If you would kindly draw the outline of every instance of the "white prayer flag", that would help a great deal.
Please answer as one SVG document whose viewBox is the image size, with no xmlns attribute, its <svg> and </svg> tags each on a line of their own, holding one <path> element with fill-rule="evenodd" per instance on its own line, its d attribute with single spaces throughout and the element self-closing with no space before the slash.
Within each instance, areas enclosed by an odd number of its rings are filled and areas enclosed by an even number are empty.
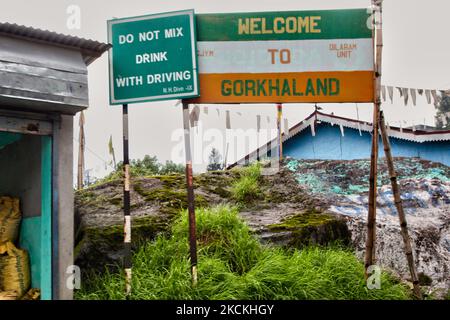
<svg viewBox="0 0 450 320">
<path fill-rule="evenodd" d="M 231 124 L 230 111 L 227 110 L 226 113 L 226 129 L 231 129 Z"/>
<path fill-rule="evenodd" d="M 429 90 L 425 90 L 425 93 L 428 105 L 429 104 L 431 104 L 431 91 Z"/>
<path fill-rule="evenodd" d="M 289 124 L 288 119 L 285 118 L 284 121 L 284 133 L 287 137 L 289 134 Z"/>
<path fill-rule="evenodd" d="M 392 105 L 393 103 L 393 98 L 394 88 L 392 86 L 388 86 L 388 92 L 391 103 Z"/>
<path fill-rule="evenodd" d="M 416 94 L 416 89 L 411 88 L 410 91 L 412 99 L 413 105 L 416 106 L 417 97 Z"/>
</svg>

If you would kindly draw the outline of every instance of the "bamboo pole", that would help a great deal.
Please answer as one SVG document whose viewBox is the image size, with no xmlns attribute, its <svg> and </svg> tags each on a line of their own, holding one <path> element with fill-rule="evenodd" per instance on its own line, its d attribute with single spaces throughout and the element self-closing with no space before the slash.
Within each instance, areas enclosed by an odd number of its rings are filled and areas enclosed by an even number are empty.
<svg viewBox="0 0 450 320">
<path fill-rule="evenodd" d="M 418 299 L 422 299 L 422 296 L 419 284 L 417 273 L 414 262 L 414 257 L 410 239 L 407 226 L 407 222 L 401 198 L 400 188 L 397 179 L 397 175 L 394 167 L 393 156 L 392 156 L 390 143 L 386 128 L 385 119 L 382 110 L 380 113 L 380 126 L 382 139 L 390 177 L 395 204 L 398 213 L 401 229 L 401 234 L 404 242 L 405 252 L 414 288 L 414 294 Z"/>
<path fill-rule="evenodd" d="M 78 163 L 77 182 L 77 186 L 78 190 L 79 190 L 83 189 L 84 185 L 84 181 L 85 161 L 85 139 L 84 128 L 85 120 L 84 113 L 83 110 L 80 114 L 79 123 L 79 144 Z"/>
<path fill-rule="evenodd" d="M 277 131 L 278 146 L 278 150 L 279 162 L 281 165 L 281 163 L 283 159 L 283 146 L 282 131 L 282 127 L 281 123 L 282 119 L 282 104 L 280 103 L 278 104 L 277 105 L 277 127 L 278 133 Z"/>
<path fill-rule="evenodd" d="M 132 285 L 132 268 L 131 245 L 131 222 L 130 189 L 130 177 L 129 154 L 129 146 L 128 105 L 124 104 L 122 109 L 123 113 L 122 115 L 123 127 L 123 154 L 124 186 L 123 190 L 124 196 L 124 262 L 123 260 L 125 275 L 125 289 L 126 299 L 129 299 L 131 295 Z"/>
<path fill-rule="evenodd" d="M 374 100 L 373 123 L 372 149 L 371 152 L 371 164 L 369 182 L 369 205 L 367 227 L 367 232 L 365 258 L 365 262 L 366 278 L 368 275 L 367 270 L 375 261 L 376 224 L 376 210 L 377 188 L 378 147 L 379 129 L 379 113 L 381 102 L 381 81 L 382 49 L 383 45 L 382 30 L 382 0 L 372 0 L 372 5 L 374 10 L 373 15 L 373 39 L 375 54 L 375 61 L 374 68 L 375 72 L 374 77 Z M 377 10 L 379 13 L 379 22 L 377 18 Z"/>
<path fill-rule="evenodd" d="M 183 101 L 183 114 L 184 136 L 185 144 L 186 166 L 187 197 L 188 203 L 189 234 L 190 252 L 191 268 L 192 282 L 193 286 L 197 286 L 197 252 L 196 231 L 196 227 L 195 208 L 194 203 L 195 199 L 194 192 L 193 179 L 192 158 L 190 142 L 189 110 L 189 105 Z"/>
</svg>

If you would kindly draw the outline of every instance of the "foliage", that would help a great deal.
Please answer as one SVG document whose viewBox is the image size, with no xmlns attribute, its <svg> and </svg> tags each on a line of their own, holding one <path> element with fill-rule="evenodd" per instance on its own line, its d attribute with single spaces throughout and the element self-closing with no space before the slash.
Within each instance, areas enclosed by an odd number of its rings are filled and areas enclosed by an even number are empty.
<svg viewBox="0 0 450 320">
<path fill-rule="evenodd" d="M 450 129 L 450 94 L 447 92 L 443 92 L 441 96 L 437 105 L 436 126 L 440 129 Z"/>
<path fill-rule="evenodd" d="M 132 177 L 141 177 L 159 175 L 166 175 L 178 173 L 184 173 L 185 169 L 183 165 L 175 163 L 169 160 L 165 164 L 159 163 L 156 156 L 151 157 L 147 155 L 142 159 L 134 159 L 130 161 L 130 173 Z M 123 177 L 123 162 L 119 162 L 115 171 L 112 172 L 107 176 L 99 181 L 98 183 L 102 183 L 113 180 L 120 179 Z"/>
<path fill-rule="evenodd" d="M 187 211 L 173 225 L 170 237 L 159 236 L 154 242 L 149 242 L 135 252 L 133 260 L 133 284 L 132 299 L 146 300 L 155 299 L 199 299 L 222 300 L 293 299 L 411 299 L 410 290 L 383 271 L 381 278 L 381 290 L 368 290 L 365 285 L 363 264 L 357 260 L 352 252 L 339 247 L 309 247 L 301 251 L 262 246 L 251 234 L 246 224 L 239 218 L 237 209 L 223 206 L 210 209 L 201 209 L 197 211 L 197 232 L 199 252 L 199 283 L 194 289 L 191 284 L 189 257 Z M 76 299 L 124 299 L 124 274 L 105 271 L 101 274 L 92 274 L 82 282 L 82 289 L 76 292 Z"/>
<path fill-rule="evenodd" d="M 207 167 L 207 171 L 218 171 L 223 169 L 222 157 L 219 152 L 216 148 L 212 148 L 211 152 L 209 156 L 209 162 Z"/>
<path fill-rule="evenodd" d="M 242 203 L 249 202 L 259 198 L 261 195 L 261 189 L 259 184 L 261 177 L 261 166 L 259 163 L 255 163 L 247 167 L 240 169 L 240 175 L 239 179 L 232 184 L 231 189 L 232 197 L 237 201 Z"/>
</svg>

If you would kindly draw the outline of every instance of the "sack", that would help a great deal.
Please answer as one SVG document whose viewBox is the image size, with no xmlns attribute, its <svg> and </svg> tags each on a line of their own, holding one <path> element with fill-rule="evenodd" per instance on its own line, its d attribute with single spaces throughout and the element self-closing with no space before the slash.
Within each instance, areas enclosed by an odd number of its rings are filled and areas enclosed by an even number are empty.
<svg viewBox="0 0 450 320">
<path fill-rule="evenodd" d="M 27 251 L 16 248 L 12 242 L 8 242 L 0 245 L 0 291 L 14 291 L 19 299 L 21 297 L 27 292 L 30 287 L 30 281 L 31 283 L 29 257 Z"/>
<path fill-rule="evenodd" d="M 19 207 L 19 199 L 15 198 L 7 197 L 0 197 L 0 243 L 5 242 L 11 242 L 15 243 L 18 237 L 19 232 L 19 228 L 21 220 L 21 215 Z"/>
<path fill-rule="evenodd" d="M 0 301 L 11 300 L 17 300 L 17 296 L 16 292 L 12 291 L 8 291 L 2 292 L 0 290 Z"/>
</svg>

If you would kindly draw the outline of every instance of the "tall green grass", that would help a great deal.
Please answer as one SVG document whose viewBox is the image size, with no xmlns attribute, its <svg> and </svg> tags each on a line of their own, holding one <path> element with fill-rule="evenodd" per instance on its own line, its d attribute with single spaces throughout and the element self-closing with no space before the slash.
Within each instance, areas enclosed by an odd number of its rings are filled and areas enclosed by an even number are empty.
<svg viewBox="0 0 450 320">
<path fill-rule="evenodd" d="M 199 283 L 194 289 L 191 282 L 189 257 L 187 212 L 173 225 L 171 238 L 160 237 L 142 246 L 134 255 L 132 299 L 222 299 L 226 300 L 241 299 L 404 299 L 410 299 L 409 289 L 386 273 L 382 274 L 380 290 L 368 290 L 365 285 L 363 265 L 357 260 L 352 252 L 339 247 L 327 248 L 310 247 L 301 251 L 262 246 L 251 234 L 249 228 L 241 221 L 235 208 L 222 206 L 210 209 L 198 209 L 197 214 L 197 231 L 199 251 Z M 76 293 L 76 299 L 124 299 L 124 277 L 122 273 L 106 273 L 93 275 L 82 281 L 82 289 Z"/>
<path fill-rule="evenodd" d="M 243 203 L 252 201 L 259 198 L 261 195 L 261 191 L 259 183 L 261 176 L 261 166 L 259 163 L 255 163 L 249 166 L 240 169 L 240 175 L 239 179 L 232 184 L 231 189 L 231 193 L 233 198 L 237 201 Z"/>
</svg>

